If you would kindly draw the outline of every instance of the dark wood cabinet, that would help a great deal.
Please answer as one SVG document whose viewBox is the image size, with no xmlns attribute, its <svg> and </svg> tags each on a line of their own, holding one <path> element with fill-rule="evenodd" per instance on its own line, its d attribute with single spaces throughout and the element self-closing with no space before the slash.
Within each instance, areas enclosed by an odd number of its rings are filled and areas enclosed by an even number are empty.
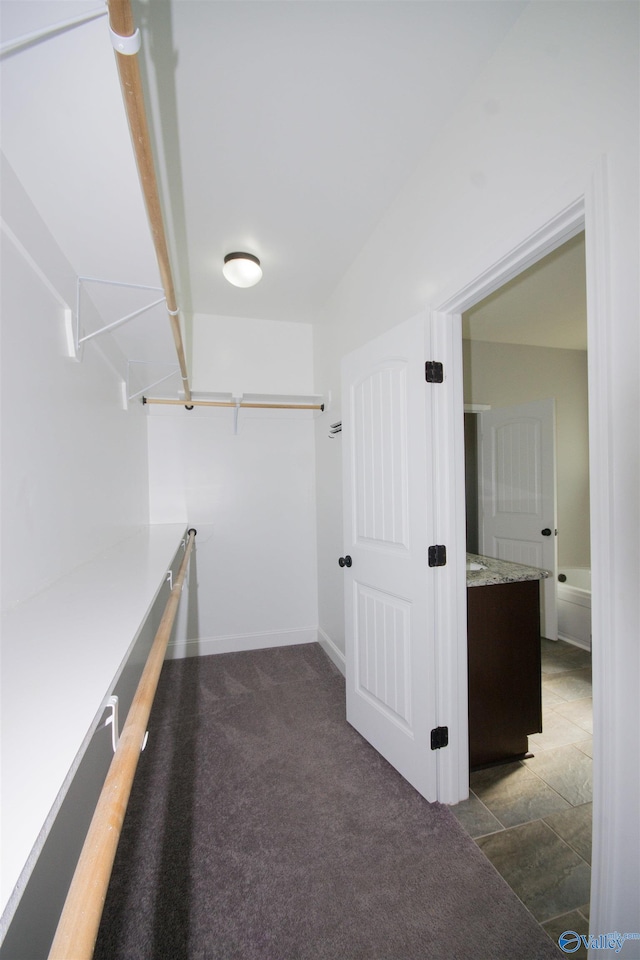
<svg viewBox="0 0 640 960">
<path fill-rule="evenodd" d="M 522 581 L 467 588 L 468 616 L 469 752 L 471 769 L 522 758 L 528 753 L 527 736 L 542 731 L 539 593 L 539 580 Z"/>
</svg>

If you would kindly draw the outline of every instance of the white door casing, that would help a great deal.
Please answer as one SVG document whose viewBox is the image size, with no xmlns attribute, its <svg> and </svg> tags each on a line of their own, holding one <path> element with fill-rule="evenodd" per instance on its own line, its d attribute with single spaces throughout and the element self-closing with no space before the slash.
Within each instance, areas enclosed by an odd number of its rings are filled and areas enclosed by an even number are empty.
<svg viewBox="0 0 640 960">
<path fill-rule="evenodd" d="M 552 576 L 541 582 L 541 633 L 549 639 L 557 640 L 556 578 L 557 569 L 556 463 L 555 450 L 555 403 L 553 398 L 501 408 L 494 408 L 480 414 L 480 552 L 484 555 L 549 570 Z"/>
<path fill-rule="evenodd" d="M 601 155 L 586 176 L 585 193 L 576 198 L 566 194 L 566 206 L 538 226 L 533 224 L 523 240 L 439 304 L 436 316 L 459 326 L 463 313 L 584 228 L 586 236 L 591 536 L 592 577 L 595 602 L 592 608 L 593 667 L 598 683 L 594 690 L 593 839 L 591 878 L 590 922 L 593 930 L 632 929 L 637 919 L 638 860 L 636 847 L 628 843 L 629 825 L 637 822 L 638 784 L 628 750 L 611 749 L 611 744 L 631 743 L 629 717 L 636 704 L 632 698 L 621 708 L 619 683 L 628 665 L 628 653 L 638 646 L 631 619 L 625 635 L 624 621 L 630 605 L 621 604 L 617 578 L 622 547 L 618 546 L 611 508 L 616 487 L 614 450 L 616 434 L 611 396 L 616 370 L 615 341 L 611 334 L 610 180 L 607 155 Z M 457 430 L 455 484 L 464 485 L 464 460 L 457 453 L 463 446 L 462 416 Z M 459 663 L 457 687 L 463 683 L 463 669 Z M 453 372 L 461 376 L 461 354 Z M 464 612 L 460 598 L 459 617 Z"/>
<path fill-rule="evenodd" d="M 424 371 L 426 318 L 419 315 L 343 358 L 344 548 L 353 565 L 345 567 L 345 623 L 347 720 L 428 800 L 437 800 L 437 752 L 430 749 L 430 732 L 436 725 L 436 689 L 433 595 L 433 577 L 429 577 L 427 527 L 427 447 L 430 432 Z"/>
</svg>

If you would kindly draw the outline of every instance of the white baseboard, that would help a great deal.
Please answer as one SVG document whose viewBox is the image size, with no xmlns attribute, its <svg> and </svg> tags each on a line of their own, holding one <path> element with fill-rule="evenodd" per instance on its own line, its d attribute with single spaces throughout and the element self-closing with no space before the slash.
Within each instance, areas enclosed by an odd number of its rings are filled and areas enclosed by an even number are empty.
<svg viewBox="0 0 640 960">
<path fill-rule="evenodd" d="M 318 642 L 318 629 L 314 627 L 303 628 L 280 631 L 267 631 L 253 634 L 231 635 L 216 637 L 179 640 L 168 645 L 165 659 L 179 659 L 188 657 L 244 651 L 290 645 Z"/>
<path fill-rule="evenodd" d="M 320 628 L 317 629 L 317 639 L 323 649 L 335 665 L 341 672 L 344 676 L 346 672 L 346 662 L 344 653 L 340 650 L 327 634 Z"/>
</svg>

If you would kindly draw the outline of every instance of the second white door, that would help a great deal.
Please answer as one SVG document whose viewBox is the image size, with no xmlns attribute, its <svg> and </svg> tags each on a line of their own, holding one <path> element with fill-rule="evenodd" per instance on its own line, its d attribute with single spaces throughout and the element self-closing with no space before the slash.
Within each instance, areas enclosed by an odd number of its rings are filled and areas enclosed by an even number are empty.
<svg viewBox="0 0 640 960">
<path fill-rule="evenodd" d="M 557 576 L 557 546 L 555 428 L 555 404 L 553 398 L 514 406 L 493 409 L 480 414 L 480 551 L 483 555 L 521 563 L 549 570 L 552 576 L 541 582 L 541 633 L 549 639 L 557 640 L 556 580 Z"/>
</svg>

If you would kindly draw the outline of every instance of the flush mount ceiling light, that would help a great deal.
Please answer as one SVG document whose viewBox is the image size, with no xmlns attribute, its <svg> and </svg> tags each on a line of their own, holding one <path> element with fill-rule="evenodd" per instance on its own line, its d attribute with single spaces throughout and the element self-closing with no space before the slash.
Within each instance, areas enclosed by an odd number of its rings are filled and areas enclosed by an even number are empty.
<svg viewBox="0 0 640 960">
<path fill-rule="evenodd" d="M 223 272 L 224 277 L 233 285 L 244 288 L 250 287 L 258 283 L 262 276 L 262 271 L 259 259 L 252 254 L 240 252 L 234 252 L 226 255 L 224 259 Z"/>
</svg>

